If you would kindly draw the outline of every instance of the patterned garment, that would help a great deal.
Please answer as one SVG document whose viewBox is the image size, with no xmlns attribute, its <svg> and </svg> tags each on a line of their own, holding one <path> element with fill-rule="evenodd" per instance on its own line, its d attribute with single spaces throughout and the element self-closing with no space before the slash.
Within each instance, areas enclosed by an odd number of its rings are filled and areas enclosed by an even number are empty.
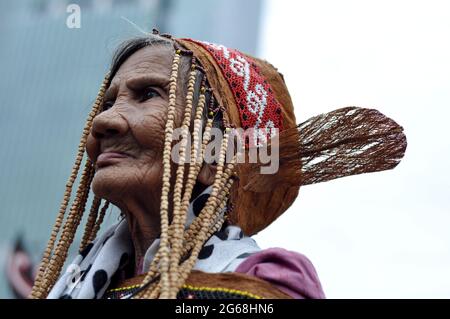
<svg viewBox="0 0 450 319">
<path fill-rule="evenodd" d="M 80 253 L 67 268 L 66 272 L 61 276 L 49 294 L 48 299 L 66 298 L 93 299 L 102 298 L 110 284 L 115 274 L 123 270 L 128 262 L 134 254 L 134 248 L 126 219 L 123 219 L 106 231 Z M 224 225 L 221 230 L 215 233 L 204 245 L 199 255 L 194 269 L 210 273 L 227 272 L 232 272 L 240 265 L 243 260 L 251 254 L 261 250 L 253 239 L 244 235 L 242 231 L 238 226 L 230 225 Z M 187 217 L 186 228 L 194 219 L 204 206 L 212 190 L 211 185 L 190 203 Z M 159 247 L 159 239 L 156 239 L 148 249 L 145 255 L 142 272 L 147 271 Z"/>
<path fill-rule="evenodd" d="M 180 289 L 177 295 L 177 299 L 261 299 L 261 297 L 245 291 L 241 291 L 232 289 L 212 288 L 206 287 L 194 287 L 186 285 Z M 138 285 L 134 286 L 107 290 L 101 299 L 124 299 L 128 298 L 139 290 L 139 286 Z"/>
</svg>

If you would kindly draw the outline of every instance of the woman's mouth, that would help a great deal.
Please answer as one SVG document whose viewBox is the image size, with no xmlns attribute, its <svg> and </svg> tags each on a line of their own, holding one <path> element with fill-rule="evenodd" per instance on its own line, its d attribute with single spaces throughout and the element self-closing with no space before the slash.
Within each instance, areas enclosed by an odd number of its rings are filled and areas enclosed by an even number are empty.
<svg viewBox="0 0 450 319">
<path fill-rule="evenodd" d="M 130 156 L 124 153 L 111 151 L 107 151 L 109 152 L 104 152 L 100 154 L 97 158 L 96 164 L 97 168 L 101 168 L 121 161 L 122 159 L 130 157 Z"/>
</svg>

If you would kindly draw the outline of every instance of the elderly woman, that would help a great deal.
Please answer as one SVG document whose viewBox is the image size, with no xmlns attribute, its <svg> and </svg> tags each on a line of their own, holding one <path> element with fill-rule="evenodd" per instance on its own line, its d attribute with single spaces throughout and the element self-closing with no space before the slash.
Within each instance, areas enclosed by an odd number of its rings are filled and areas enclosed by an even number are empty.
<svg viewBox="0 0 450 319">
<path fill-rule="evenodd" d="M 375 110 L 351 107 L 341 109 L 315 117 L 297 126 L 290 97 L 281 74 L 269 63 L 222 46 L 190 39 L 174 39 L 155 31 L 147 36 L 127 41 L 118 49 L 84 128 L 74 167 L 69 179 L 59 213 L 35 281 L 31 297 L 36 298 L 324 298 L 324 293 L 312 263 L 304 255 L 279 248 L 261 250 L 250 236 L 265 228 L 289 207 L 297 196 L 300 186 L 355 174 L 391 169 L 397 165 L 407 147 L 401 126 Z M 91 187 L 94 193 L 78 255 L 61 275 L 62 269 L 85 209 Z M 115 225 L 97 235 L 110 202 L 121 210 L 123 218 Z M 258 154 L 267 146 L 271 147 L 271 160 L 278 162 L 273 172 L 263 173 L 263 159 L 249 160 L 252 150 Z M 78 188 L 68 210 L 73 185 L 77 178 L 86 151 L 88 156 L 80 176 Z M 232 140 L 241 140 L 241 149 L 233 144 Z"/>
</svg>

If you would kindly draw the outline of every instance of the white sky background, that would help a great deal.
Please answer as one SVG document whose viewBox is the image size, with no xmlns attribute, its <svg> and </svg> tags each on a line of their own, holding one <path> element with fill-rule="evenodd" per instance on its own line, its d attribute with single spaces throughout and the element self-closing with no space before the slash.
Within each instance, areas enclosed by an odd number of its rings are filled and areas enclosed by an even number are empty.
<svg viewBox="0 0 450 319">
<path fill-rule="evenodd" d="M 408 146 L 405 157 L 396 169 L 385 172 L 355 176 L 315 185 L 303 187 L 294 205 L 272 225 L 255 237 L 261 247 L 282 247 L 300 252 L 310 258 L 317 270 L 326 294 L 330 298 L 450 298 L 450 135 L 449 131 L 450 101 L 450 1 L 311 1 L 267 0 L 262 24 L 260 56 L 274 64 L 284 75 L 294 101 L 298 124 L 314 115 L 342 107 L 352 105 L 376 108 L 396 121 L 404 127 L 408 140 Z"/>
</svg>

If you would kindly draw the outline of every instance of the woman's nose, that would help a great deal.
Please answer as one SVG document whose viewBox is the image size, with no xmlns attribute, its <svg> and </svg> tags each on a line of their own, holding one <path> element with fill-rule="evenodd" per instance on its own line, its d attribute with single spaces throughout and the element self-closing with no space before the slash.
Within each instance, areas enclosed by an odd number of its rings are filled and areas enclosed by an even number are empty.
<svg viewBox="0 0 450 319">
<path fill-rule="evenodd" d="M 128 123 L 121 115 L 112 108 L 99 114 L 93 119 L 92 134 L 93 136 L 98 139 L 124 135 L 128 130 Z"/>
</svg>

